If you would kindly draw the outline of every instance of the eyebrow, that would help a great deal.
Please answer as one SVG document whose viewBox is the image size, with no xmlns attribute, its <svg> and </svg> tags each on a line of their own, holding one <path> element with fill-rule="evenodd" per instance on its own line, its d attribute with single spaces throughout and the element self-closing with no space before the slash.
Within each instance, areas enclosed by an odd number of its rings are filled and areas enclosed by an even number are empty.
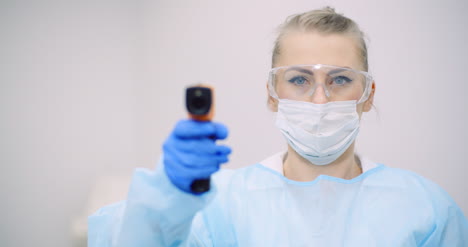
<svg viewBox="0 0 468 247">
<path fill-rule="evenodd" d="M 292 70 L 299 71 L 299 72 L 311 75 L 313 75 L 313 73 L 312 71 L 298 66 L 293 66 L 295 67 L 291 67 L 286 70 L 285 73 Z M 327 73 L 329 75 L 336 74 L 344 71 L 348 71 L 352 68 L 346 67 L 342 68 L 337 68 L 332 70 Z"/>
<path fill-rule="evenodd" d="M 289 72 L 287 71 L 295 70 L 306 74 L 313 75 L 313 72 L 307 69 L 302 68 L 297 66 L 293 67 L 291 67 L 287 69 L 284 73 Z"/>
<path fill-rule="evenodd" d="M 348 69 L 344 68 L 336 68 L 338 69 L 334 69 L 328 72 L 329 75 L 339 73 L 343 71 L 349 71 Z"/>
</svg>

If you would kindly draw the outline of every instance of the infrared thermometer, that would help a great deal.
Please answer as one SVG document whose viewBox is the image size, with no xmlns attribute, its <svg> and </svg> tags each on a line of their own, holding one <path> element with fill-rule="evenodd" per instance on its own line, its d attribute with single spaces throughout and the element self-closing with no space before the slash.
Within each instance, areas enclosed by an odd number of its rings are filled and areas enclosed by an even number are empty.
<svg viewBox="0 0 468 247">
<path fill-rule="evenodd" d="M 207 85 L 201 84 L 194 86 L 186 88 L 186 107 L 188 112 L 189 118 L 199 121 L 211 121 L 214 115 L 214 95 L 213 88 Z M 190 187 L 191 191 L 197 193 L 202 193 L 208 191 L 210 188 L 210 178 L 203 179 L 198 179 L 193 181 Z"/>
</svg>

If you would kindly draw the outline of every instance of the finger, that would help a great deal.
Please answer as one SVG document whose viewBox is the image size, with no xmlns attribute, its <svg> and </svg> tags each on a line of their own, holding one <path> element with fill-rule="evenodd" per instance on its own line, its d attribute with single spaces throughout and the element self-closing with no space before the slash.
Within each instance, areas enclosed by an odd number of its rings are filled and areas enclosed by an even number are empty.
<svg viewBox="0 0 468 247">
<path fill-rule="evenodd" d="M 182 165 L 189 167 L 196 167 L 215 166 L 221 163 L 225 163 L 229 161 L 228 157 L 232 151 L 230 147 L 223 145 L 214 145 L 212 150 L 210 147 L 209 152 L 194 151 L 186 152 L 180 149 L 176 149 L 175 154 Z M 176 147 L 179 148 L 179 146 Z"/>
<path fill-rule="evenodd" d="M 219 165 L 215 165 L 217 166 L 207 167 L 203 167 L 198 169 L 194 169 L 193 172 L 193 177 L 196 179 L 200 179 L 209 178 L 211 175 L 219 170 Z"/>
<path fill-rule="evenodd" d="M 198 154 L 216 154 L 218 151 L 217 147 L 214 140 L 210 138 L 206 138 L 188 139 L 182 139 L 174 138 L 175 140 L 173 142 L 173 146 L 179 150 L 184 152 Z"/>
<path fill-rule="evenodd" d="M 172 154 L 172 158 L 176 160 L 181 166 L 198 168 L 196 167 L 206 167 L 213 166 L 211 167 L 217 166 L 218 162 L 217 155 L 209 154 L 203 154 L 189 153 L 174 149 L 171 154 Z"/>
<path fill-rule="evenodd" d="M 215 146 L 216 150 L 216 154 L 224 155 L 228 155 L 232 153 L 232 149 L 228 146 L 224 145 L 217 145 Z"/>
<path fill-rule="evenodd" d="M 219 164 L 227 163 L 229 160 L 229 159 L 227 155 L 217 155 L 216 157 L 218 165 Z"/>
<path fill-rule="evenodd" d="M 188 138 L 195 138 L 208 137 L 215 136 L 216 132 L 216 130 L 215 125 L 211 122 L 207 122 L 191 120 L 182 120 L 177 123 L 173 133 L 176 137 L 185 139 Z"/>
<path fill-rule="evenodd" d="M 213 124 L 215 128 L 216 133 L 215 134 L 216 139 L 226 139 L 228 136 L 228 129 L 224 124 L 216 122 L 213 122 Z"/>
</svg>

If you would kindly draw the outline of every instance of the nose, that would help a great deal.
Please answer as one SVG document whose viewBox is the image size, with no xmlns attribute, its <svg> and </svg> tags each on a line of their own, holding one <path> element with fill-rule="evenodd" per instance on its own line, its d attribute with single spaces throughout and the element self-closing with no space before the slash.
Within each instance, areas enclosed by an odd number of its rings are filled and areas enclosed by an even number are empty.
<svg viewBox="0 0 468 247">
<path fill-rule="evenodd" d="M 321 84 L 318 84 L 315 89 L 311 95 L 309 99 L 310 102 L 316 104 L 323 104 L 328 103 L 328 99 L 327 94 L 325 87 Z"/>
</svg>

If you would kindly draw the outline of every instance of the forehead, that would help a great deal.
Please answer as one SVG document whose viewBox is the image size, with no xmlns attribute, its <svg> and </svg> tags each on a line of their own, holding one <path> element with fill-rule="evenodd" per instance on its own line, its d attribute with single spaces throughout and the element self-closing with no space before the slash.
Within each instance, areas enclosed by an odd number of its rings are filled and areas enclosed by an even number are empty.
<svg viewBox="0 0 468 247">
<path fill-rule="evenodd" d="M 315 32 L 309 32 L 295 31 L 286 34 L 282 39 L 280 43 L 280 52 L 275 67 L 296 65 L 299 64 L 324 64 L 345 67 L 349 67 L 355 69 L 362 70 L 362 63 L 359 54 L 359 49 L 356 40 L 348 35 L 340 34 L 322 34 Z"/>
</svg>

